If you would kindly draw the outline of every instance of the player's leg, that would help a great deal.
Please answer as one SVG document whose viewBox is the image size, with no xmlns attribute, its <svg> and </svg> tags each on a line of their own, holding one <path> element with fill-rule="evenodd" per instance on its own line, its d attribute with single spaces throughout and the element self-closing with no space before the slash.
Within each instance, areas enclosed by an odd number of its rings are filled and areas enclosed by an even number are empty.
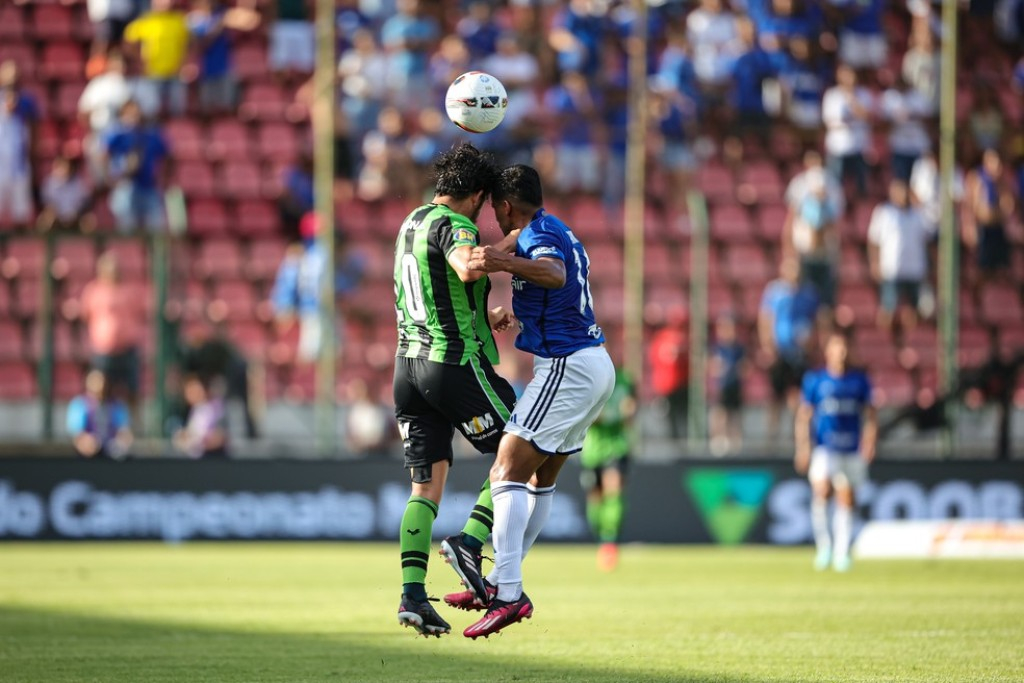
<svg viewBox="0 0 1024 683">
<path fill-rule="evenodd" d="M 435 377 L 425 387 L 435 409 L 446 416 L 451 424 L 460 429 L 472 445 L 483 454 L 497 453 L 503 429 L 510 415 L 515 402 L 515 393 L 510 384 L 496 373 L 485 357 L 471 359 L 467 364 L 460 366 L 441 366 Z M 480 493 L 461 534 L 444 539 L 441 544 L 441 553 L 473 596 L 457 593 L 446 596 L 446 601 L 453 606 L 466 609 L 486 605 L 492 593 L 488 591 L 482 575 L 482 548 L 493 527 L 493 506 L 489 479 L 482 485 Z M 468 596 L 471 604 L 463 604 Z"/>
<path fill-rule="evenodd" d="M 403 625 L 412 626 L 425 636 L 450 632 L 450 625 L 440 617 L 429 603 L 425 587 L 433 524 L 437 514 L 452 457 L 451 442 L 453 431 L 450 423 L 425 400 L 417 388 L 419 374 L 432 363 L 399 357 L 396 361 L 394 384 L 395 413 L 403 439 L 405 464 L 411 475 L 411 494 L 402 518 L 399 533 L 403 590 L 398 616 Z"/>
<path fill-rule="evenodd" d="M 833 519 L 833 533 L 834 541 L 833 568 L 837 571 L 844 572 L 849 570 L 851 566 L 850 550 L 852 538 L 854 519 L 855 491 L 866 478 L 866 464 L 858 455 L 848 455 L 840 458 L 834 479 L 835 497 L 835 509 Z"/>
<path fill-rule="evenodd" d="M 831 493 L 831 481 L 833 474 L 832 469 L 834 465 L 832 461 L 833 457 L 825 448 L 819 447 L 814 449 L 808 471 L 808 477 L 811 487 L 811 519 L 813 536 L 816 549 L 814 564 L 816 569 L 821 570 L 827 569 L 831 561 L 833 549 L 828 520 L 828 500 Z"/>
<path fill-rule="evenodd" d="M 625 479 L 625 471 L 628 455 L 611 462 L 605 467 L 603 478 L 605 485 L 603 495 L 604 500 L 599 529 L 599 538 L 602 544 L 598 555 L 598 565 L 601 570 L 612 571 L 618 565 L 618 546 L 624 514 L 625 504 L 623 495 Z"/>
<path fill-rule="evenodd" d="M 603 467 L 588 467 L 581 469 L 580 482 L 586 496 L 586 517 L 590 530 L 595 538 L 599 538 L 600 530 L 601 511 L 603 506 L 603 491 L 602 482 Z"/>
</svg>

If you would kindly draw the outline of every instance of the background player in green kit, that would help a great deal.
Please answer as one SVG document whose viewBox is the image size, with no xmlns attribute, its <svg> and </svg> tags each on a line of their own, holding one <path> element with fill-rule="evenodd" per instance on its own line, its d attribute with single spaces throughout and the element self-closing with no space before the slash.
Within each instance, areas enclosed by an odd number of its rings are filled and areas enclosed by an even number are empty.
<svg viewBox="0 0 1024 683">
<path fill-rule="evenodd" d="M 597 420 L 588 431 L 581 454 L 581 483 L 587 494 L 587 518 L 595 537 L 601 542 L 597 559 L 599 569 L 611 572 L 618 564 L 618 546 L 624 513 L 624 488 L 630 449 L 632 420 L 636 412 L 635 383 L 621 370 L 617 370 L 613 392 Z"/>
<path fill-rule="evenodd" d="M 452 437 L 458 428 L 479 452 L 494 455 L 515 401 L 514 389 L 491 367 L 499 361 L 492 330 L 502 331 L 511 327 L 514 318 L 501 307 L 491 310 L 486 306 L 491 283 L 485 273 L 467 269 L 471 250 L 481 242 L 475 222 L 500 172 L 492 158 L 466 143 L 442 155 L 435 164 L 436 186 L 433 201 L 413 211 L 402 224 L 396 241 L 394 269 L 398 339 L 394 379 L 395 413 L 404 444 L 404 464 L 411 474 L 412 492 L 399 528 L 403 587 L 398 622 L 428 636 L 449 632 L 450 628 L 428 601 L 425 584 L 433 524 L 453 458 Z M 493 515 L 489 482 L 485 482 L 478 500 L 462 534 L 444 539 L 442 550 L 464 581 L 468 565 L 475 565 L 472 576 L 479 576 L 480 550 L 491 530 Z M 481 579 L 478 594 L 485 594 Z"/>
</svg>

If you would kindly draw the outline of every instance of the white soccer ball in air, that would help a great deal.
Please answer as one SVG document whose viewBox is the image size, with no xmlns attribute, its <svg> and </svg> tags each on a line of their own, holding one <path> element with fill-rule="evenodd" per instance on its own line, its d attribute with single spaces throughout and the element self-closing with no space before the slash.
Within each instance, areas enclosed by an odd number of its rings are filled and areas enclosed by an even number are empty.
<svg viewBox="0 0 1024 683">
<path fill-rule="evenodd" d="M 497 127 L 504 118 L 508 103 L 507 93 L 502 83 L 492 75 L 479 71 L 471 71 L 458 76 L 447 90 L 445 101 L 446 112 L 451 121 L 464 130 L 474 133 L 482 133 L 490 131 Z"/>
</svg>

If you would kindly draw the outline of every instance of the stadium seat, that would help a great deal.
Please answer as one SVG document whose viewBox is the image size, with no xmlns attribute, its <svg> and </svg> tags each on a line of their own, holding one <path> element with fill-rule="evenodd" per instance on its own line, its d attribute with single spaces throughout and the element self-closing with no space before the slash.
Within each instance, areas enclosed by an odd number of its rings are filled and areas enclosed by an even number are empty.
<svg viewBox="0 0 1024 683">
<path fill-rule="evenodd" d="M 200 278 L 211 279 L 231 280 L 241 277 L 242 261 L 238 243 L 235 239 L 221 238 L 212 238 L 200 242 L 193 256 L 193 275 Z"/>
<path fill-rule="evenodd" d="M 245 200 L 238 203 L 233 224 L 233 231 L 238 234 L 249 237 L 271 236 L 277 234 L 280 229 L 280 216 L 277 208 L 272 202 L 255 200 Z"/>
<path fill-rule="evenodd" d="M 988 285 L 982 293 L 982 316 L 986 322 L 996 325 L 1010 325 L 1018 322 L 1022 319 L 1021 310 L 1021 300 L 1018 292 L 1008 285 Z"/>
<path fill-rule="evenodd" d="M 209 316 L 212 320 L 252 321 L 258 298 L 254 292 L 251 284 L 245 280 L 223 280 L 214 282 L 211 302 L 207 309 Z M 223 315 L 220 315 L 218 309 L 222 309 Z"/>
<path fill-rule="evenodd" d="M 5 362 L 22 359 L 24 355 L 24 351 L 21 328 L 19 324 L 13 321 L 9 320 L 0 319 L 0 361 Z"/>
<path fill-rule="evenodd" d="M 63 135 L 57 123 L 52 120 L 41 120 L 36 127 L 36 136 L 35 161 L 39 164 L 52 159 L 60 152 L 63 141 Z"/>
<path fill-rule="evenodd" d="M 859 326 L 867 326 L 874 325 L 877 318 L 878 302 L 877 290 L 873 286 L 848 284 L 844 283 L 840 286 L 837 297 L 839 306 L 846 306 L 853 317 L 853 322 Z"/>
<path fill-rule="evenodd" d="M 752 198 L 759 202 L 767 201 L 777 202 L 782 199 L 784 188 L 776 166 L 772 161 L 765 160 L 761 161 L 751 161 L 743 165 L 740 172 L 739 183 L 748 187 L 745 193 L 750 193 Z"/>
<path fill-rule="evenodd" d="M 780 203 L 761 203 L 758 208 L 757 225 L 757 232 L 764 241 L 774 244 L 781 244 L 787 212 L 785 205 Z"/>
<path fill-rule="evenodd" d="M 84 372 L 81 364 L 74 362 L 59 362 L 54 365 L 53 376 L 53 397 L 59 401 L 66 401 L 82 393 L 84 386 Z"/>
<path fill-rule="evenodd" d="M 8 279 L 17 278 L 33 278 L 38 279 L 44 271 L 45 261 L 45 243 L 41 239 L 29 237 L 19 237 L 9 239 L 6 249 L 6 256 L 3 261 L 1 269 L 4 277 Z"/>
<path fill-rule="evenodd" d="M 248 256 L 244 262 L 244 275 L 251 279 L 263 281 L 273 280 L 287 248 L 287 244 L 282 240 L 259 239 L 251 244 Z"/>
<path fill-rule="evenodd" d="M 0 279 L 0 320 L 4 319 L 10 314 L 11 298 L 10 285 L 8 281 L 4 279 Z"/>
<path fill-rule="evenodd" d="M 697 176 L 697 187 L 706 197 L 710 203 L 733 201 L 735 185 L 732 175 L 726 167 L 719 164 L 710 162 L 699 169 Z"/>
<path fill-rule="evenodd" d="M 714 320 L 723 315 L 730 314 L 735 315 L 738 311 L 730 288 L 711 285 L 708 290 L 708 315 L 710 320 Z"/>
<path fill-rule="evenodd" d="M 247 42 L 235 46 L 232 57 L 233 72 L 236 77 L 243 81 L 249 81 L 263 79 L 267 74 L 267 51 L 264 44 L 257 42 Z"/>
<path fill-rule="evenodd" d="M 37 63 L 35 51 L 31 45 L 27 43 L 13 42 L 5 38 L 0 39 L 0 61 L 12 60 L 17 65 L 19 73 L 26 82 L 33 82 L 37 68 Z"/>
<path fill-rule="evenodd" d="M 376 222 L 369 206 L 364 202 L 356 200 L 343 201 L 339 199 L 335 203 L 335 211 L 341 231 L 347 236 L 353 238 L 372 237 Z"/>
<path fill-rule="evenodd" d="M 867 284 L 871 282 L 870 271 L 866 255 L 862 249 L 854 245 L 844 245 L 841 249 L 841 255 L 839 263 L 839 280 L 842 286 Z"/>
<path fill-rule="evenodd" d="M 79 361 L 85 359 L 86 355 L 75 330 L 69 322 L 59 317 L 55 317 L 53 325 L 53 352 L 55 361 L 60 362 Z M 29 337 L 28 356 L 31 360 L 38 361 L 42 359 L 43 353 L 43 330 L 41 320 L 37 319 L 31 323 Z"/>
<path fill-rule="evenodd" d="M 247 120 L 279 121 L 284 120 L 289 103 L 289 99 L 282 87 L 271 83 L 260 83 L 247 86 L 239 108 L 239 116 Z"/>
<path fill-rule="evenodd" d="M 125 280 L 132 281 L 145 280 L 149 278 L 148 260 L 145 243 L 136 239 L 120 239 L 109 242 L 104 251 L 115 255 L 121 276 Z"/>
<path fill-rule="evenodd" d="M 298 134 L 292 125 L 284 123 L 266 123 L 260 126 L 257 138 L 260 156 L 268 160 L 282 162 L 292 162 L 298 157 L 299 147 Z"/>
<path fill-rule="evenodd" d="M 175 164 L 174 182 L 188 198 L 207 198 L 215 195 L 215 180 L 210 166 L 202 162 L 186 162 Z"/>
<path fill-rule="evenodd" d="M 0 399 L 26 401 L 36 397 L 36 387 L 35 374 L 31 366 L 18 362 L 0 363 Z"/>
<path fill-rule="evenodd" d="M 872 378 L 874 393 L 874 399 L 879 405 L 893 407 L 905 406 L 911 403 L 915 397 L 915 389 L 911 378 L 908 374 L 900 372 L 874 372 Z"/>
<path fill-rule="evenodd" d="M 51 273 L 57 278 L 62 280 L 67 279 L 81 280 L 91 278 L 95 271 L 96 250 L 92 240 L 85 238 L 66 238 L 58 241 L 55 246 L 55 257 L 51 267 Z"/>
<path fill-rule="evenodd" d="M 0 42 L 11 44 L 24 38 L 27 33 L 27 28 L 25 20 L 23 8 L 12 3 L 3 3 L 0 7 Z M 0 57 L 1 62 L 4 57 Z"/>
<path fill-rule="evenodd" d="M 204 140 L 201 127 L 193 121 L 184 119 L 174 119 L 167 122 L 164 126 L 164 134 L 172 153 L 176 161 L 189 162 L 204 160 L 208 146 Z"/>
<path fill-rule="evenodd" d="M 188 233 L 197 236 L 216 235 L 222 235 L 228 232 L 230 225 L 229 215 L 222 201 L 214 199 L 197 199 L 188 203 Z"/>
<path fill-rule="evenodd" d="M 249 360 L 263 359 L 269 345 L 268 336 L 264 327 L 261 323 L 243 320 L 229 322 L 228 333 L 228 338 L 243 354 Z"/>
<path fill-rule="evenodd" d="M 251 151 L 252 145 L 251 137 L 245 125 L 234 119 L 220 119 L 212 123 L 208 131 L 206 153 L 208 158 L 227 162 L 248 160 L 252 155 Z"/>
<path fill-rule="evenodd" d="M 753 239 L 753 233 L 748 212 L 742 206 L 734 204 L 724 204 L 711 207 L 709 216 L 710 226 L 710 235 L 712 239 L 728 243 L 747 241 Z"/>
<path fill-rule="evenodd" d="M 47 80 L 79 81 L 83 78 L 85 61 L 81 47 L 77 43 L 63 42 L 45 44 L 42 49 L 38 70 L 38 75 Z"/>
<path fill-rule="evenodd" d="M 85 81 L 80 81 L 76 82 L 65 82 L 58 85 L 50 110 L 51 114 L 55 117 L 67 121 L 73 121 L 78 115 L 78 104 L 85 87 Z"/>
<path fill-rule="evenodd" d="M 591 269 L 591 279 L 596 282 L 621 284 L 623 280 L 623 258 L 621 248 L 613 242 L 602 242 L 597 241 L 587 244 L 587 251 L 593 265 Z"/>
<path fill-rule="evenodd" d="M 852 225 L 849 225 L 843 232 L 844 241 L 848 238 L 860 243 L 867 243 L 868 229 L 870 224 L 870 220 L 876 204 L 869 201 L 857 202 L 853 208 L 853 214 Z"/>
<path fill-rule="evenodd" d="M 29 277 L 21 276 L 15 283 L 12 300 L 12 312 L 15 316 L 25 319 L 32 319 L 38 312 L 42 302 L 42 283 L 38 276 Z"/>
<path fill-rule="evenodd" d="M 672 282 L 681 283 L 683 274 L 686 270 L 680 262 L 680 253 L 662 241 L 651 241 L 646 244 L 644 254 L 644 274 L 646 280 L 657 284 Z"/>
<path fill-rule="evenodd" d="M 225 196 L 237 199 L 258 199 L 261 195 L 261 177 L 259 169 L 255 164 L 244 162 L 235 161 L 224 164 L 221 169 L 218 180 L 218 186 Z"/>
<path fill-rule="evenodd" d="M 598 200 L 588 199 L 581 199 L 573 203 L 571 211 L 567 219 L 572 230 L 589 246 L 589 239 L 595 238 L 604 239 L 612 234 L 611 222 L 603 206 Z"/>
<path fill-rule="evenodd" d="M 59 4 L 39 4 L 34 8 L 31 31 L 34 38 L 40 42 L 65 40 L 69 41 L 75 38 L 73 30 L 74 21 L 71 9 Z"/>
<path fill-rule="evenodd" d="M 729 279 L 742 287 L 747 287 L 758 289 L 757 285 L 762 285 L 770 279 L 774 271 L 774 267 L 768 263 L 761 248 L 752 244 L 730 244 L 725 252 L 726 256 L 725 265 Z"/>
</svg>

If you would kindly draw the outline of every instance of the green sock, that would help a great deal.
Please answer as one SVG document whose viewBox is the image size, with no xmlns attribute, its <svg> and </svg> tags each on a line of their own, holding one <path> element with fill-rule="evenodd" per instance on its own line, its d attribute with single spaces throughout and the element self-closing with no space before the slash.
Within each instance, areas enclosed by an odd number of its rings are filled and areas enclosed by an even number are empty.
<svg viewBox="0 0 1024 683">
<path fill-rule="evenodd" d="M 492 503 L 490 480 L 486 479 L 481 487 L 477 501 L 462 531 L 463 542 L 478 552 L 483 546 L 492 530 L 493 524 L 493 501 Z"/>
<path fill-rule="evenodd" d="M 603 497 L 595 496 L 588 496 L 586 504 L 586 515 L 589 527 L 595 537 L 600 537 L 602 514 L 604 507 L 604 501 Z"/>
<path fill-rule="evenodd" d="M 431 542 L 433 521 L 437 518 L 438 508 L 434 501 L 418 496 L 411 496 L 401 521 L 400 542 L 403 592 L 416 600 L 426 600 L 425 581 Z"/>
<path fill-rule="evenodd" d="M 624 503 L 622 493 L 605 494 L 601 515 L 599 536 L 602 542 L 617 542 L 620 534 L 624 510 Z"/>
</svg>

